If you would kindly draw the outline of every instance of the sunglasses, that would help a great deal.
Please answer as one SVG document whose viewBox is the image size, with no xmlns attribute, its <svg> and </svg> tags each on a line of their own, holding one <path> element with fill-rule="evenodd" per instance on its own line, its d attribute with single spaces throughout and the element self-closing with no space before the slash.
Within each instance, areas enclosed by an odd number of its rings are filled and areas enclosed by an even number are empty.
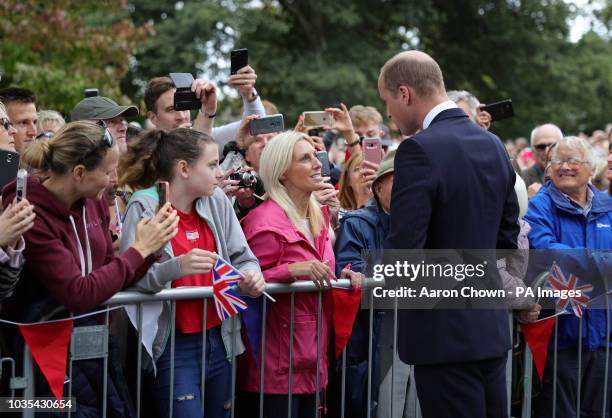
<svg viewBox="0 0 612 418">
<path fill-rule="evenodd" d="M 550 146 L 554 145 L 556 143 L 541 143 L 543 144 L 534 145 L 534 148 L 538 151 L 544 151 Z"/>
<path fill-rule="evenodd" d="M 112 147 L 114 143 L 114 139 L 110 131 L 107 126 L 107 125 L 103 120 L 99 120 L 96 124 L 104 129 L 103 138 L 103 142 L 108 148 Z"/>
<path fill-rule="evenodd" d="M 8 131 L 12 124 L 9 120 L 8 118 L 1 118 L 0 120 L 0 124 Z"/>
<path fill-rule="evenodd" d="M 101 140 L 96 146 L 82 157 L 80 161 L 82 162 L 86 161 L 93 155 L 97 153 L 102 146 L 104 146 L 111 149 L 114 143 L 114 139 L 111 133 L 106 124 L 103 120 L 98 120 L 97 125 L 104 129 Z"/>
<path fill-rule="evenodd" d="M 36 136 L 36 139 L 41 139 L 43 138 L 50 139 L 54 136 L 54 132 L 52 131 L 44 131 L 42 132 Z"/>
</svg>

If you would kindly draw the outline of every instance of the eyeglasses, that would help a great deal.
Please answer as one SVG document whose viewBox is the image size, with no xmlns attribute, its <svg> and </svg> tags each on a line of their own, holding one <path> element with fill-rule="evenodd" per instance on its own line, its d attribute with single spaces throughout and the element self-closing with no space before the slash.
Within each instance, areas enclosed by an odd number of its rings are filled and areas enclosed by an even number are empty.
<svg viewBox="0 0 612 418">
<path fill-rule="evenodd" d="M 563 159 L 557 158 L 555 158 L 551 160 L 551 164 L 558 167 L 559 166 L 564 165 L 562 164 L 567 163 L 570 168 L 578 168 L 579 166 L 587 162 L 585 160 L 581 160 L 577 158 L 567 158 Z"/>
<path fill-rule="evenodd" d="M 544 151 L 550 146 L 554 145 L 556 143 L 541 143 L 543 144 L 538 144 L 533 147 L 534 148 L 538 151 Z"/>
<path fill-rule="evenodd" d="M 0 118 L 0 122 L 3 127 L 8 131 L 11 126 L 13 126 L 9 119 L 7 118 Z"/>
</svg>

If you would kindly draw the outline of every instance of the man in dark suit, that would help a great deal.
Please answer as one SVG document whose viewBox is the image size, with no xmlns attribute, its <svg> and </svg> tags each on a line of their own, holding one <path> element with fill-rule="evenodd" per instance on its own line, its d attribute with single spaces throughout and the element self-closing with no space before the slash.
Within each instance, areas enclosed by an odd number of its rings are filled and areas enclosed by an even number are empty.
<svg viewBox="0 0 612 418">
<path fill-rule="evenodd" d="M 519 230 L 518 217 L 519 208 L 514 188 L 515 174 L 503 145 L 497 137 L 476 125 L 447 97 L 441 71 L 437 63 L 426 54 L 416 50 L 397 54 L 382 67 L 378 83 L 380 97 L 386 103 L 388 116 L 404 135 L 414 135 L 400 144 L 395 159 L 395 176 L 392 191 L 390 229 L 385 248 L 392 249 L 516 249 Z M 402 310 L 399 314 L 399 355 L 403 362 L 415 365 L 415 379 L 423 417 L 471 417 L 507 417 L 505 366 L 510 340 L 507 312 L 503 310 Z"/>
</svg>

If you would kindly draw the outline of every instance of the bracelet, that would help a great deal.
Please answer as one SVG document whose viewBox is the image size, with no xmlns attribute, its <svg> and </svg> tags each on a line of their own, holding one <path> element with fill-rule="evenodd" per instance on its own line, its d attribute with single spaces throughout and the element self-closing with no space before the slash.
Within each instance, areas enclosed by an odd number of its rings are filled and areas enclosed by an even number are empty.
<svg viewBox="0 0 612 418">
<path fill-rule="evenodd" d="M 356 135 L 357 139 L 354 141 L 349 143 L 345 138 L 345 143 L 348 147 L 352 147 L 356 145 L 360 144 L 360 137 Z"/>
<path fill-rule="evenodd" d="M 202 114 L 210 119 L 212 119 L 216 117 L 216 111 L 212 113 L 202 112 L 201 108 L 200 110 L 199 108 L 199 113 Z"/>
</svg>

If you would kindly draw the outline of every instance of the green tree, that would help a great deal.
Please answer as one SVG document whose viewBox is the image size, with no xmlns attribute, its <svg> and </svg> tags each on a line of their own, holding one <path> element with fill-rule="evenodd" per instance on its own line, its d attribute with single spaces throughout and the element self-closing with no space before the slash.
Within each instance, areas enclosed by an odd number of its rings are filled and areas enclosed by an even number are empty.
<svg viewBox="0 0 612 418">
<path fill-rule="evenodd" d="M 83 88 L 96 87 L 103 94 L 121 101 L 127 100 L 121 93 L 118 83 L 128 72 L 128 61 L 136 42 L 142 41 L 146 34 L 144 27 L 136 27 L 126 16 L 126 2 L 122 0 L 108 0 L 104 2 L 59 0 L 52 2 L 37 0 L 0 0 L 0 71 L 2 75 L 1 86 L 16 85 L 34 90 L 41 106 L 69 114 L 76 103 L 83 98 Z"/>
</svg>

